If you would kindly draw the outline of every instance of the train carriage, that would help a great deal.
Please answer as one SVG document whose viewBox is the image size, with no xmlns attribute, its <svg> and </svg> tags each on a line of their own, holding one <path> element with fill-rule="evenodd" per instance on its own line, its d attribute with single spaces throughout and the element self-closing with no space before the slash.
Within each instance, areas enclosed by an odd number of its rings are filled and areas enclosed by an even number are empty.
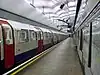
<svg viewBox="0 0 100 75">
<path fill-rule="evenodd" d="M 63 34 L 63 37 L 66 36 L 64 33 L 60 34 L 62 33 L 53 30 L 39 27 L 30 25 L 28 24 L 26 24 L 14 21 L 4 19 L 0 19 L 0 69 L 4 69 L 4 71 L 8 70 L 14 67 L 15 67 L 20 64 L 35 56 L 48 48 L 57 43 L 57 41 L 61 42 L 60 41 L 58 38 L 58 35 L 62 36 Z M 64 38 L 61 38 L 61 40 L 64 40 Z"/>
<path fill-rule="evenodd" d="M 100 57 L 100 0 L 92 10 L 86 17 L 79 26 L 76 30 L 75 33 L 75 37 L 74 37 L 77 47 L 77 49 L 79 57 L 82 67 L 84 74 L 85 75 L 100 75 L 100 70 L 99 72 L 100 68 L 100 59 L 99 61 Z"/>
</svg>

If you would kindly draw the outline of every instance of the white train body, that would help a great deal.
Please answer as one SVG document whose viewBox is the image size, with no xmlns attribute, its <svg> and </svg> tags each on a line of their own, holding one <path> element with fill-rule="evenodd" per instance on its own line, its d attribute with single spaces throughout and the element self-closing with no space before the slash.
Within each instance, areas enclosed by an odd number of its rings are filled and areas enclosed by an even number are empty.
<svg viewBox="0 0 100 75">
<path fill-rule="evenodd" d="M 4 19 L 0 19 L 0 68 L 3 69 L 9 69 L 13 67 L 18 65 L 19 64 L 24 62 L 25 61 L 38 54 L 57 43 L 66 38 L 67 38 L 67 35 L 64 33 L 56 31 L 49 29 L 44 28 L 31 25 L 22 23 L 9 20 Z M 58 38 L 59 36 L 59 40 Z"/>
</svg>

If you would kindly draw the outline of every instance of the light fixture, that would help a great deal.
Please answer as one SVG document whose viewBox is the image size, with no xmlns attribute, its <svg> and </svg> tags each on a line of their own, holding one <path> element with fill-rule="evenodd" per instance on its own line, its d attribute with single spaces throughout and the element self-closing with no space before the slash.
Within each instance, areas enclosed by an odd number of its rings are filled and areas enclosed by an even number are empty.
<svg viewBox="0 0 100 75">
<path fill-rule="evenodd" d="M 64 10 L 60 10 L 60 11 L 56 13 L 59 15 L 61 15 L 59 14 L 66 12 Z"/>
<path fill-rule="evenodd" d="M 70 2 L 69 1 L 68 6 L 75 6 L 77 4 L 74 2 Z"/>
<path fill-rule="evenodd" d="M 70 14 L 75 14 L 76 12 L 75 11 L 71 11 L 71 12 L 68 13 Z"/>
<path fill-rule="evenodd" d="M 57 6 L 53 9 L 56 11 L 60 9 L 59 7 L 61 6 Z"/>
<path fill-rule="evenodd" d="M 63 8 L 65 5 L 66 4 L 62 4 L 60 7 L 60 9 L 64 9 Z"/>
<path fill-rule="evenodd" d="M 76 10 L 76 7 L 70 7 L 69 10 Z"/>
</svg>

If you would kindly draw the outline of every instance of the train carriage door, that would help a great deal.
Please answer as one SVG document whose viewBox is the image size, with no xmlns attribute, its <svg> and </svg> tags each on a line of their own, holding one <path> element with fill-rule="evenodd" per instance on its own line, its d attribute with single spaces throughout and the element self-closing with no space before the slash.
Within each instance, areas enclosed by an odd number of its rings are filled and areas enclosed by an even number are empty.
<svg viewBox="0 0 100 75">
<path fill-rule="evenodd" d="M 3 29 L 3 33 L 4 47 L 4 65 L 6 69 L 11 68 L 14 64 L 14 43 L 13 38 L 14 40 L 13 35 L 13 31 L 10 25 L 8 24 L 2 24 L 2 29 L 3 27 L 2 31 Z"/>
</svg>

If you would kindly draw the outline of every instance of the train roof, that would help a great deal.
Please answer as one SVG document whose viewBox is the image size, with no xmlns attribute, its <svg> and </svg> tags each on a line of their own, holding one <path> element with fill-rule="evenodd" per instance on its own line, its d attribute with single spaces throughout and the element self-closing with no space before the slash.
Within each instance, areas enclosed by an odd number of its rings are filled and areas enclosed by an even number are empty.
<svg viewBox="0 0 100 75">
<path fill-rule="evenodd" d="M 19 30 L 24 29 L 37 31 L 49 32 L 50 33 L 61 34 L 65 35 L 67 34 L 57 31 L 53 30 L 40 27 L 35 26 L 28 24 L 18 22 L 10 20 L 8 20 L 0 18 L 0 20 L 5 21 L 6 21 L 15 29 Z"/>
<path fill-rule="evenodd" d="M 36 27 L 28 24 L 27 24 L 14 21 L 2 19 L 3 20 L 7 21 L 12 27 L 18 30 L 25 29 L 30 30 L 39 31 L 39 30 L 35 28 Z"/>
<path fill-rule="evenodd" d="M 43 32 L 47 32 L 51 33 L 51 31 L 50 30 L 45 28 L 39 27 Z"/>
</svg>

